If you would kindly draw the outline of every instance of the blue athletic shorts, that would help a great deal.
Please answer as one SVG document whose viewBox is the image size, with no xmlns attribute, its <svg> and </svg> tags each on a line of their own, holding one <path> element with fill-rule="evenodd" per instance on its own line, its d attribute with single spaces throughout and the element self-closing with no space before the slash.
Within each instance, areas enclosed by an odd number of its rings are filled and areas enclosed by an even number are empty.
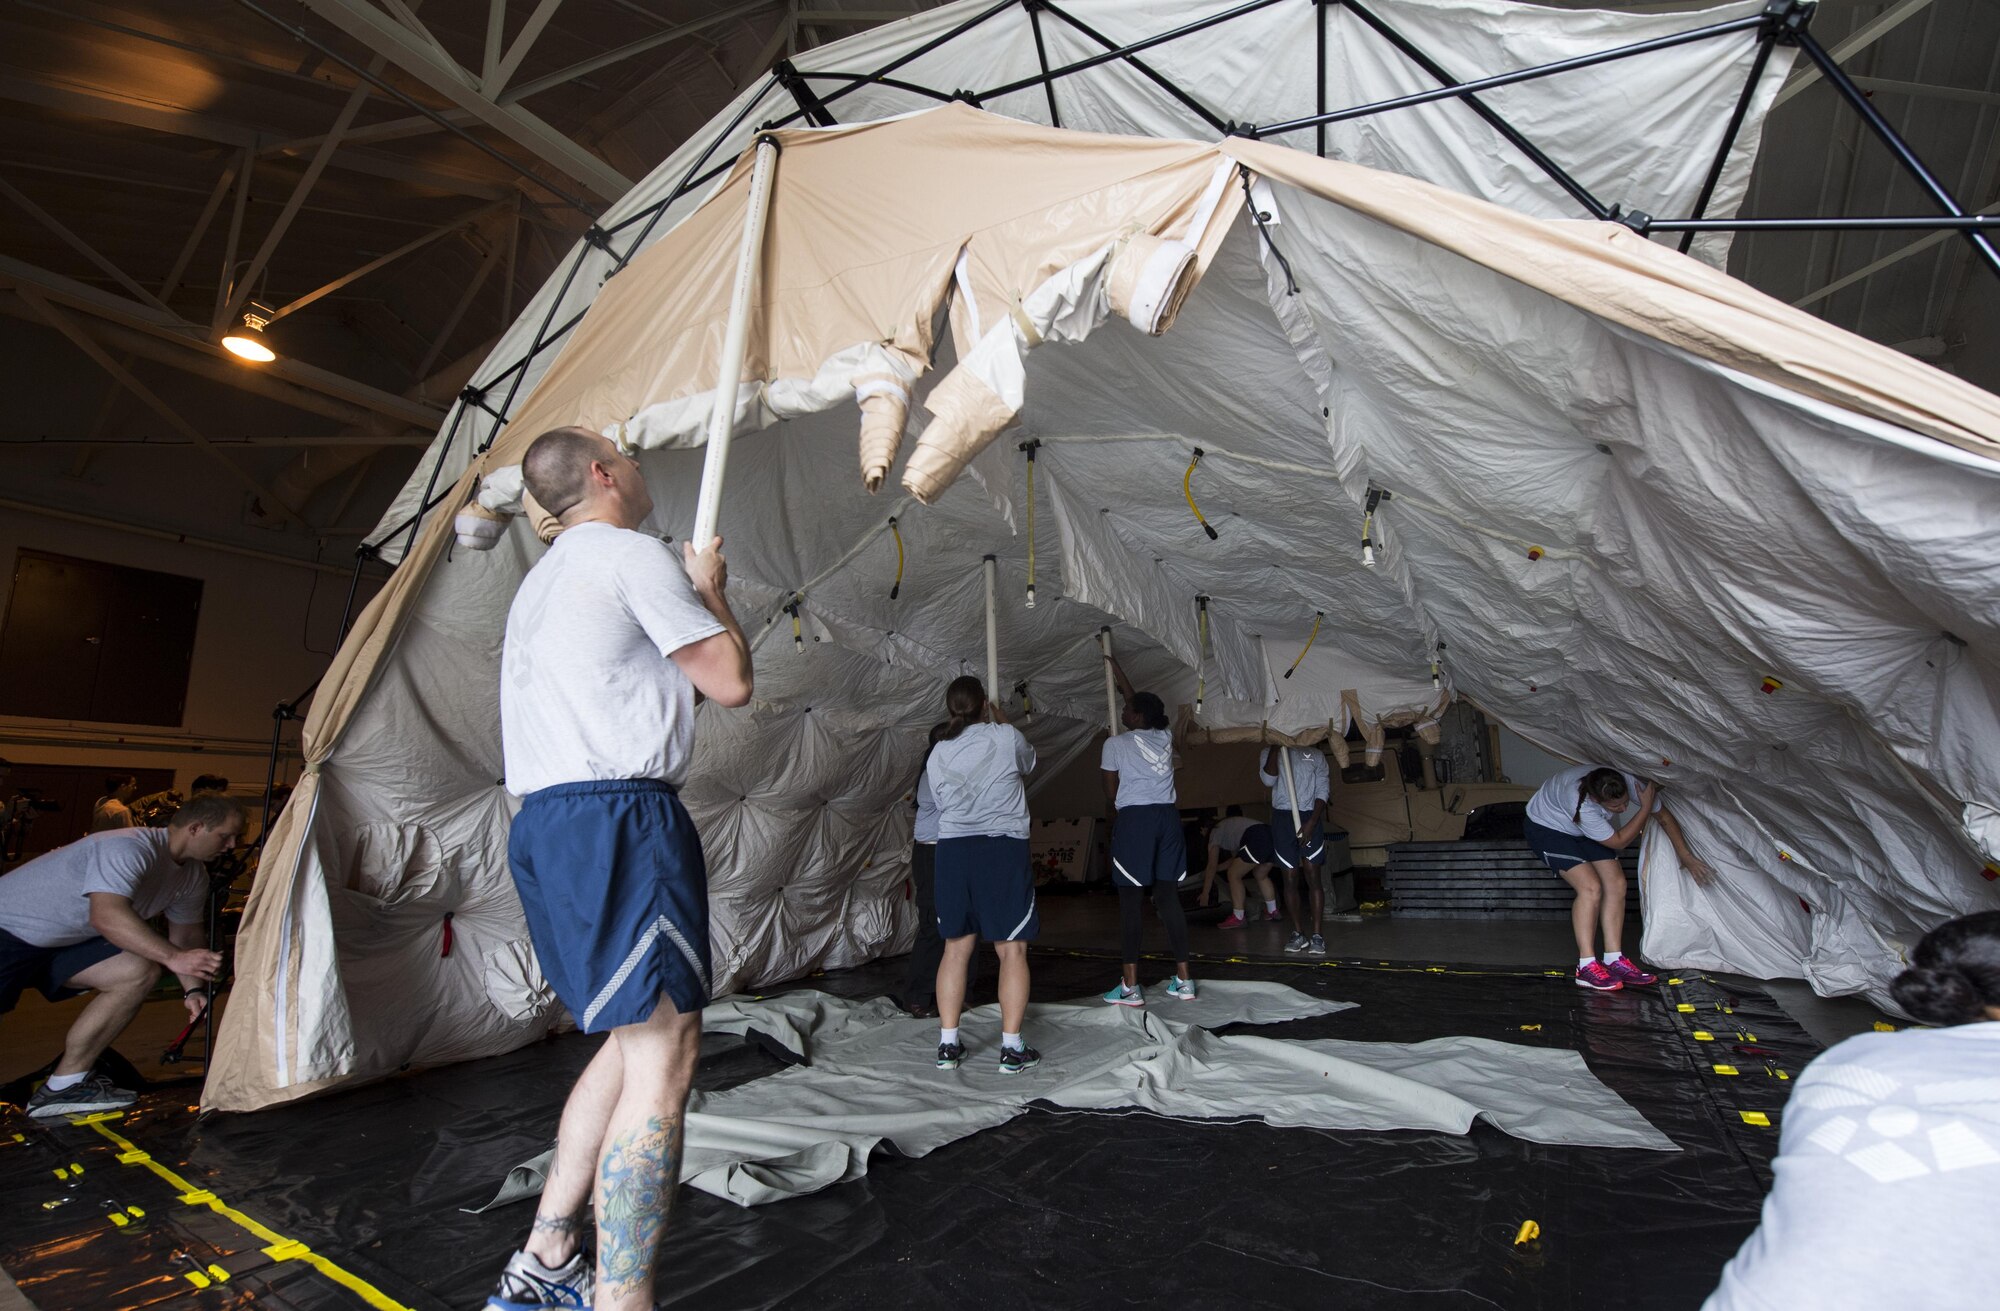
<svg viewBox="0 0 2000 1311">
<path fill-rule="evenodd" d="M 1271 825 L 1274 853 L 1277 863 L 1289 870 L 1298 868 L 1301 860 L 1301 844 L 1299 836 L 1295 831 L 1289 810 L 1280 810 L 1274 817 Z M 1317 865 L 1323 861 L 1325 844 L 1321 825 L 1316 821 L 1312 821 L 1304 838 L 1303 861 Z"/>
<path fill-rule="evenodd" d="M 58 947 L 38 947 L 0 929 L 0 1013 L 11 1011 L 27 988 L 36 988 L 51 1002 L 64 1000 L 81 994 L 84 990 L 65 986 L 68 980 L 94 965 L 119 954 L 121 949 L 100 936 L 79 943 Z"/>
<path fill-rule="evenodd" d="M 1244 832 L 1239 849 L 1233 855 L 1254 865 L 1266 865 L 1274 863 L 1276 858 L 1272 826 L 1260 824 L 1251 827 Z"/>
<path fill-rule="evenodd" d="M 1039 921 L 1027 839 L 999 836 L 943 837 L 936 845 L 934 884 L 935 907 L 939 935 L 947 940 L 975 934 L 989 941 L 1033 941 L 1039 934 Z"/>
<path fill-rule="evenodd" d="M 1157 882 L 1177 884 L 1187 872 L 1187 857 L 1184 835 L 1177 808 L 1173 804 L 1161 803 L 1118 808 L 1111 843 L 1112 883 L 1119 888 L 1146 888 Z"/>
<path fill-rule="evenodd" d="M 1523 836 L 1530 849 L 1543 859 L 1552 873 L 1560 876 L 1578 865 L 1601 860 L 1618 860 L 1619 853 L 1588 837 L 1559 832 L 1530 820 L 1523 820 Z"/>
<path fill-rule="evenodd" d="M 672 787 L 656 779 L 598 781 L 553 786 L 530 793 L 513 823 L 507 852 L 536 953 L 553 990 L 586 1033 L 647 1021 L 664 993 L 681 1013 L 696 1013 L 708 1003 L 711 986 L 705 862 L 695 826 Z"/>
</svg>

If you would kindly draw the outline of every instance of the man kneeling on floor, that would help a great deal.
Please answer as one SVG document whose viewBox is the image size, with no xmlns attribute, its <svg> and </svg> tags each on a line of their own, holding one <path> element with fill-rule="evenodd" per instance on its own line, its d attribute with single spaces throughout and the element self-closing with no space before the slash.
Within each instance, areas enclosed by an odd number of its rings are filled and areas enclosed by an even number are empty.
<svg viewBox="0 0 2000 1311">
<path fill-rule="evenodd" d="M 137 1095 L 92 1072 L 98 1059 L 136 1015 L 163 968 L 172 971 L 184 987 L 189 1018 L 199 1018 L 208 1004 L 208 984 L 219 972 L 222 956 L 201 946 L 209 884 L 205 862 L 233 849 L 245 822 L 241 805 L 232 798 L 211 794 L 184 803 L 166 828 L 121 828 L 95 833 L 29 861 L 0 880 L 0 1014 L 11 1010 L 30 985 L 52 1001 L 95 992 L 71 1026 L 55 1073 L 30 1098 L 26 1110 L 36 1117 L 97 1113 L 131 1106 Z M 169 932 L 163 938 L 147 922 L 165 912 Z"/>
<path fill-rule="evenodd" d="M 654 506 L 638 462 L 590 430 L 563 427 L 537 437 L 521 462 L 527 491 L 563 525 L 552 546 L 522 582 L 508 613 L 501 665 L 501 728 L 507 787 L 524 799 L 509 836 L 509 861 L 536 953 L 549 983 L 584 1032 L 609 1034 L 574 1086 L 561 1117 L 554 1158 L 529 1239 L 510 1259 L 487 1306 L 495 1311 L 594 1307 L 599 1311 L 653 1308 L 653 1269 L 677 1186 L 685 1104 L 699 1051 L 702 1012 L 711 989 L 706 872 L 699 835 L 678 795 L 694 747 L 696 691 L 725 706 L 743 706 L 753 694 L 749 648 L 727 602 L 722 539 L 683 549 L 684 569 L 660 540 L 639 530 Z M 595 1198 L 596 1266 L 584 1241 L 584 1205 Z"/>
</svg>

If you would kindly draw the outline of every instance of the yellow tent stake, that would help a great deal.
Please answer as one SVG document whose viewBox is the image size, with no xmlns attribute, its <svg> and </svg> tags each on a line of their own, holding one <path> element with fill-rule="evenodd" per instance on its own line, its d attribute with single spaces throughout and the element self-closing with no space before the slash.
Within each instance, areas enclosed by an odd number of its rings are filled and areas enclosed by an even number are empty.
<svg viewBox="0 0 2000 1311">
<path fill-rule="evenodd" d="M 1316 611 L 1314 623 L 1306 643 L 1282 677 L 1288 680 L 1315 643 L 1317 635 L 1324 617 L 1322 611 Z"/>
<path fill-rule="evenodd" d="M 1192 513 L 1211 540 L 1217 540 L 1219 535 L 1216 529 L 1205 519 L 1192 494 L 1191 483 L 1193 473 L 1203 457 L 1204 452 L 1199 446 L 1193 449 L 1193 455 L 1184 475 L 1183 484 L 1184 497 Z"/>
</svg>

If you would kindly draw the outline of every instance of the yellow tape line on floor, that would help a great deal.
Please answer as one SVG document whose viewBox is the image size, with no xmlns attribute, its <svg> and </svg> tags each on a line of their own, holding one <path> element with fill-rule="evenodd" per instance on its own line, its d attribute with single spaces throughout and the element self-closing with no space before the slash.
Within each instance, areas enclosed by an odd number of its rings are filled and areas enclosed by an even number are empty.
<svg viewBox="0 0 2000 1311">
<path fill-rule="evenodd" d="M 211 1191 L 199 1188 L 151 1158 L 149 1154 L 99 1121 L 88 1125 L 117 1147 L 119 1164 L 142 1166 L 175 1188 L 186 1205 L 204 1205 L 266 1243 L 265 1254 L 275 1261 L 304 1261 L 332 1281 L 352 1291 L 376 1311 L 414 1311 L 402 1303 L 298 1241 L 289 1239 L 232 1207 Z"/>
</svg>

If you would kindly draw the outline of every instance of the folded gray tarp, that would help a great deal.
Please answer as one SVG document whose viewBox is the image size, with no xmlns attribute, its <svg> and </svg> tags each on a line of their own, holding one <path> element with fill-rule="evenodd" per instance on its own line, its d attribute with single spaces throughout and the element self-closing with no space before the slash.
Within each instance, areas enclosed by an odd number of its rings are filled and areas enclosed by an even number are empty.
<svg viewBox="0 0 2000 1311">
<path fill-rule="evenodd" d="M 1076 1109 L 1134 1108 L 1184 1120 L 1256 1118 L 1277 1126 L 1372 1130 L 1416 1128 L 1463 1132 L 1480 1116 L 1509 1134 L 1538 1143 L 1677 1151 L 1675 1145 L 1590 1073 L 1577 1053 L 1458 1036 L 1414 1044 L 1278 1039 L 1207 1032 L 1234 1023 L 1268 1024 L 1350 1009 L 1272 982 L 1210 981 L 1192 1003 L 1160 999 L 1143 1009 L 1107 1006 L 1096 998 L 1030 1007 L 1024 1033 L 1043 1055 L 1039 1068 L 1016 1076 L 998 1073 L 998 1007 L 971 1009 L 961 1021 L 970 1055 L 956 1072 L 935 1068 L 936 1021 L 907 1018 L 887 999 L 852 1001 L 809 990 L 766 999 L 732 997 L 713 1004 L 703 1014 L 707 1032 L 761 1033 L 806 1063 L 719 1093 L 691 1095 L 681 1176 L 686 1184 L 746 1206 L 801 1195 L 863 1175 L 878 1144 L 912 1157 L 1016 1117 L 1036 1100 Z M 550 1157 L 546 1154 L 513 1169 L 487 1209 L 540 1192 Z"/>
</svg>

